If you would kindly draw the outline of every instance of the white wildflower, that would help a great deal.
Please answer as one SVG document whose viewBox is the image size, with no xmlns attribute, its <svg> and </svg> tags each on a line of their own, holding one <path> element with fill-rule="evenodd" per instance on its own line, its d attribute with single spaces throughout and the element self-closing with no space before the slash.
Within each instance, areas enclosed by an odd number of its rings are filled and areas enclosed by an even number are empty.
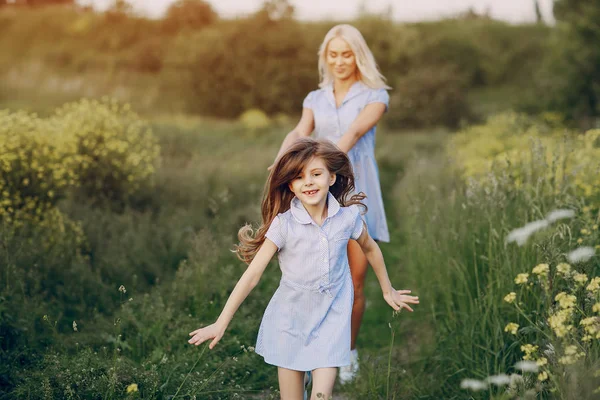
<svg viewBox="0 0 600 400">
<path fill-rule="evenodd" d="M 474 391 L 487 390 L 488 386 L 485 382 L 473 379 L 464 379 L 461 383 L 461 387 L 462 389 L 466 389 Z"/>
<path fill-rule="evenodd" d="M 588 261 L 591 257 L 595 255 L 595 249 L 591 247 L 580 247 L 574 250 L 567 255 L 567 259 L 572 263 L 576 263 Z"/>
<path fill-rule="evenodd" d="M 546 220 L 539 220 L 537 221 L 531 222 L 520 228 L 515 229 L 510 232 L 506 238 L 506 242 L 510 243 L 515 242 L 520 246 L 524 245 L 531 235 L 538 231 L 543 229 L 549 226 L 549 222 Z"/>
<path fill-rule="evenodd" d="M 546 219 L 548 222 L 552 223 L 558 220 L 563 219 L 571 218 L 575 217 L 575 213 L 573 210 L 565 209 L 559 209 L 551 212 L 547 214 Z"/>
<path fill-rule="evenodd" d="M 486 379 L 486 380 L 489 384 L 493 384 L 497 386 L 509 385 L 510 381 L 510 377 L 508 375 L 504 374 L 500 374 L 498 375 L 491 376 Z"/>
<path fill-rule="evenodd" d="M 538 366 L 536 362 L 532 361 L 519 361 L 514 365 L 515 369 L 518 369 L 524 372 L 538 372 L 539 367 Z"/>
</svg>

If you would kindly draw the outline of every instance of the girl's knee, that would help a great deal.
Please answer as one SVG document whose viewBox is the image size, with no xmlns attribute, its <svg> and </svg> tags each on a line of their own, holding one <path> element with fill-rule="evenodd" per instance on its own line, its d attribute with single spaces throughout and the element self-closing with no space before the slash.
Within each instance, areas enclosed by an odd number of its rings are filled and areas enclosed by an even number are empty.
<svg viewBox="0 0 600 400">
<path fill-rule="evenodd" d="M 313 371 L 313 383 L 311 396 L 311 400 L 329 399 L 332 395 L 336 377 L 337 375 L 337 368 L 318 368 Z M 321 397 L 317 396 L 321 393 Z"/>
</svg>

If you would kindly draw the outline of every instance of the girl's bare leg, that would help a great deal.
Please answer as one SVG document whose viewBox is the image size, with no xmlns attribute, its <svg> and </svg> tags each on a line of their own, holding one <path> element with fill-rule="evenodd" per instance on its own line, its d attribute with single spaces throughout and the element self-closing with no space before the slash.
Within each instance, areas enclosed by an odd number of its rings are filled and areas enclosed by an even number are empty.
<svg viewBox="0 0 600 400">
<path fill-rule="evenodd" d="M 351 349 L 355 349 L 356 345 L 356 339 L 360 329 L 361 323 L 365 308 L 364 286 L 368 264 L 367 259 L 359 245 L 356 241 L 350 240 L 348 244 L 348 258 L 354 289 L 354 300 L 351 318 Z"/>
<path fill-rule="evenodd" d="M 286 369 L 284 368 L 278 367 L 278 375 L 280 392 L 282 400 L 303 400 L 304 394 L 304 378 L 305 372 Z"/>
<path fill-rule="evenodd" d="M 313 371 L 313 376 L 312 391 L 311 395 L 310 400 L 317 400 L 328 399 L 332 396 L 333 390 L 334 385 L 337 373 L 337 368 L 319 368 L 314 370 Z M 316 397 L 320 393 L 325 397 Z"/>
</svg>

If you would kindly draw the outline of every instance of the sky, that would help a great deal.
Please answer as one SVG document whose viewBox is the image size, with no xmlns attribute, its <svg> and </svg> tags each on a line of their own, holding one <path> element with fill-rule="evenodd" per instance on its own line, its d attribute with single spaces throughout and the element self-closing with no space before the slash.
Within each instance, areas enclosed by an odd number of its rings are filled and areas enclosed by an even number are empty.
<svg viewBox="0 0 600 400">
<path fill-rule="evenodd" d="M 401 21 L 413 21 L 437 19 L 455 15 L 471 8 L 480 14 L 487 10 L 493 18 L 516 23 L 531 21 L 535 21 L 534 0 L 367 0 L 291 0 L 290 3 L 296 8 L 295 16 L 302 20 L 346 20 L 354 18 L 361 5 L 368 4 L 365 8 L 368 12 L 380 13 L 392 7 L 394 20 Z M 221 17 L 232 17 L 246 15 L 255 11 L 261 7 L 263 0 L 207 0 Z M 127 0 L 133 5 L 135 10 L 143 14 L 154 17 L 159 17 L 174 0 Z M 552 21 L 552 0 L 538 0 L 544 17 L 547 22 Z M 83 4 L 90 4 L 101 10 L 109 6 L 115 0 L 78 0 Z"/>
</svg>

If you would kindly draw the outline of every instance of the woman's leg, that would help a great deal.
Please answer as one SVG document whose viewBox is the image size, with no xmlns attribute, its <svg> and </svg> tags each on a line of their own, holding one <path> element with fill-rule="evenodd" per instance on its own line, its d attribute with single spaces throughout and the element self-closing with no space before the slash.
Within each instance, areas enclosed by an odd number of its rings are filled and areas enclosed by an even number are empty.
<svg viewBox="0 0 600 400">
<path fill-rule="evenodd" d="M 354 300 L 351 319 L 351 349 L 355 349 L 356 345 L 356 339 L 358 335 L 365 308 L 364 286 L 368 264 L 367 259 L 358 243 L 354 240 L 350 240 L 348 246 L 348 258 L 354 289 Z"/>
<path fill-rule="evenodd" d="M 319 368 L 314 370 L 313 371 L 313 377 L 312 390 L 310 400 L 317 400 L 328 399 L 332 396 L 335 380 L 337 373 L 337 368 Z M 316 397 L 320 392 L 323 396 L 321 397 Z"/>
<path fill-rule="evenodd" d="M 305 372 L 292 370 L 278 367 L 278 375 L 280 392 L 282 400 L 303 400 L 304 394 L 304 378 Z"/>
</svg>

